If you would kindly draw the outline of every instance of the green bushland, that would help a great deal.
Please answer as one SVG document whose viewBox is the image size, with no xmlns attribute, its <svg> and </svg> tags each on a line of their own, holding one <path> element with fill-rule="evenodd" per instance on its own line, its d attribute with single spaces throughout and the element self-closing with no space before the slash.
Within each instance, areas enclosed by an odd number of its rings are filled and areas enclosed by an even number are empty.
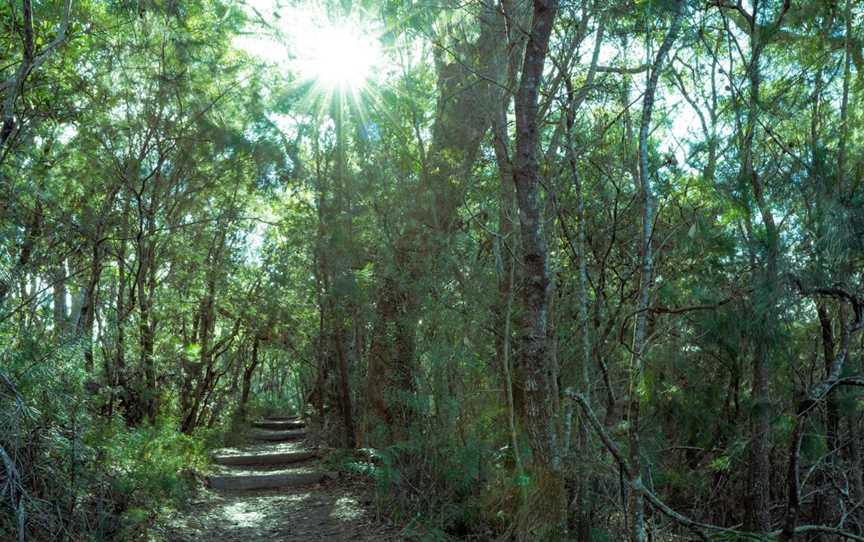
<svg viewBox="0 0 864 542">
<path fill-rule="evenodd" d="M 78 348 L 74 345 L 51 349 L 32 343 L 20 343 L 14 348 L 0 350 L 0 364 L 5 378 L 0 395 L 0 445 L 3 462 L 0 471 L 0 486 L 3 490 L 0 505 L 0 540 L 17 540 L 20 525 L 25 525 L 28 541 L 74 541 L 147 540 L 153 527 L 164 511 L 181 506 L 194 496 L 200 475 L 207 463 L 207 449 L 221 442 L 218 430 L 207 430 L 188 436 L 177 432 L 178 421 L 169 416 L 159 418 L 155 423 L 129 427 L 118 413 L 105 416 L 105 390 L 94 390 L 88 373 L 81 368 Z"/>
</svg>

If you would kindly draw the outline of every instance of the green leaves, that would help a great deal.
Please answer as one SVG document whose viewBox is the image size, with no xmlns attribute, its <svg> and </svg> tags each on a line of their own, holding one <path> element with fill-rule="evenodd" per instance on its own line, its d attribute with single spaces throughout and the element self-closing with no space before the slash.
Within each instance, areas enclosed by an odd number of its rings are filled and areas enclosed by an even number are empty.
<svg viewBox="0 0 864 542">
<path fill-rule="evenodd" d="M 200 355 L 201 349 L 201 345 L 196 343 L 193 343 L 186 345 L 183 351 L 187 359 L 191 361 L 196 360 Z"/>
<path fill-rule="evenodd" d="M 527 488 L 531 483 L 531 477 L 527 474 L 518 474 L 513 478 L 513 482 L 514 486 L 521 488 Z"/>
</svg>

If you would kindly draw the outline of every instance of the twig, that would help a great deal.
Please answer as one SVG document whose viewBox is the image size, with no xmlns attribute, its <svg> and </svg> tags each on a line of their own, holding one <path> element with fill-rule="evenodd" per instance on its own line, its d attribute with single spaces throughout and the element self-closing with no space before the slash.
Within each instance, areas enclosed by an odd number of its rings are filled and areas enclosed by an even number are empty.
<svg viewBox="0 0 864 542">
<path fill-rule="evenodd" d="M 643 495 L 649 504 L 664 515 L 699 535 L 702 540 L 709 540 L 705 530 L 755 541 L 761 541 L 765 539 L 763 534 L 739 530 L 706 523 L 694 520 L 674 510 L 644 485 L 638 472 L 634 472 L 632 467 L 617 444 L 611 437 L 600 422 L 587 400 L 581 393 L 569 389 L 564 392 L 566 397 L 574 401 L 579 405 L 589 424 L 596 433 L 626 475 L 628 484 L 633 490 Z M 864 536 L 860 536 L 835 527 L 816 525 L 803 525 L 794 529 L 794 534 L 815 533 L 832 534 L 859 542 L 864 542 Z M 864 378 L 855 378 L 855 385 L 864 385 Z M 778 530 L 767 534 L 772 537 L 780 535 L 782 531 Z"/>
</svg>

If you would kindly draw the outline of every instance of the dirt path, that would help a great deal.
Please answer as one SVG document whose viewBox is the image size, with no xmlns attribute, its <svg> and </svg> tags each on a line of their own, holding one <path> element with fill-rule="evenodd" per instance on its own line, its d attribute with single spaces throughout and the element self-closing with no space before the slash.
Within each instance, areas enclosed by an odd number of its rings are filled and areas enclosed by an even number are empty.
<svg viewBox="0 0 864 542">
<path fill-rule="evenodd" d="M 370 507 L 372 496 L 369 488 L 362 482 L 347 480 L 322 470 L 318 460 L 298 440 L 296 425 L 289 432 L 273 426 L 269 429 L 256 429 L 254 434 L 267 443 L 220 451 L 213 457 L 218 469 L 209 478 L 209 485 L 189 509 L 174 517 L 167 528 L 166 539 L 170 542 L 241 542 L 384 541 L 401 541 L 397 529 L 376 518 Z M 273 441 L 281 430 L 288 442 Z M 238 489 L 252 485 L 259 489 Z"/>
</svg>

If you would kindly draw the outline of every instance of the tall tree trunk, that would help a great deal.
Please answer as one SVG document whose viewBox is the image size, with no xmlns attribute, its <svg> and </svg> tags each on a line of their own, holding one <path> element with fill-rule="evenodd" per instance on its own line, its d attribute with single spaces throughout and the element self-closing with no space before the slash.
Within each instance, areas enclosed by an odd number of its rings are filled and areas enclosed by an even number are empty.
<svg viewBox="0 0 864 542">
<path fill-rule="evenodd" d="M 844 40 L 844 61 L 843 82 L 840 113 L 840 130 L 837 161 L 837 194 L 844 199 L 846 188 L 845 183 L 847 159 L 847 148 L 849 136 L 849 97 L 851 76 L 852 44 L 852 0 L 846 0 L 844 12 L 845 31 Z"/>
<path fill-rule="evenodd" d="M 416 305 L 413 294 L 400 282 L 408 278 L 385 276 L 378 288 L 375 307 L 376 317 L 369 355 L 369 365 L 367 371 L 367 393 L 372 414 L 389 429 L 388 441 L 397 442 L 404 439 L 409 418 L 404 406 L 400 405 L 399 394 L 413 394 L 416 388 L 414 383 L 413 362 L 415 353 Z"/>
<path fill-rule="evenodd" d="M 540 192 L 539 148 L 540 126 L 538 99 L 552 28 L 558 9 L 558 0 L 534 0 L 532 14 L 515 102 L 516 126 L 515 155 L 513 162 L 513 176 L 519 213 L 521 251 L 521 287 L 519 291 L 521 314 L 519 342 L 516 359 L 517 381 L 521 384 L 524 403 L 521 410 L 533 452 L 534 467 L 543 499 L 550 506 L 552 530 L 562 537 L 566 531 L 566 505 L 560 448 L 556 423 L 558 416 L 557 374 L 548 354 L 548 335 L 550 292 L 550 280 L 547 263 L 548 251 L 541 213 Z"/>
<path fill-rule="evenodd" d="M 81 309 L 76 328 L 76 335 L 82 343 L 83 348 L 85 369 L 92 374 L 94 367 L 93 342 L 94 325 L 97 307 L 97 295 L 102 269 L 102 259 L 103 253 L 100 240 L 95 240 L 92 248 L 89 275 L 83 291 Z"/>
<path fill-rule="evenodd" d="M 510 442 L 517 474 L 523 477 L 524 471 L 516 421 L 516 399 L 512 368 L 512 338 L 513 306 L 516 276 L 516 246 L 512 238 L 514 233 L 515 195 L 512 165 L 509 154 L 509 145 L 506 130 L 506 120 L 507 100 L 501 102 L 497 117 L 493 122 L 496 158 L 500 175 L 498 232 L 495 242 L 495 247 L 498 287 L 498 299 L 495 307 L 496 331 L 495 342 L 497 358 L 504 385 L 503 397 L 507 408 L 506 414 Z M 527 506 L 527 493 L 522 489 L 522 507 Z"/>
<path fill-rule="evenodd" d="M 502 374 L 509 380 L 509 355 L 511 339 L 509 331 L 511 317 L 509 308 L 512 304 L 513 276 L 514 261 L 516 246 L 512 239 L 514 234 L 515 196 L 512 165 L 510 154 L 506 117 L 509 99 L 502 99 L 493 124 L 494 138 L 494 149 L 499 170 L 500 182 L 498 198 L 499 211 L 497 235 L 495 239 L 495 249 L 498 295 L 495 311 L 495 339 L 496 357 Z M 505 395 L 512 395 L 512 387 L 508 385 Z"/>
<path fill-rule="evenodd" d="M 241 395 L 239 408 L 242 419 L 246 420 L 247 412 L 247 406 L 250 394 L 252 381 L 255 371 L 259 363 L 259 354 L 260 338 L 256 336 L 253 340 L 250 363 L 244 369 L 242 381 Z"/>
<path fill-rule="evenodd" d="M 565 152 L 576 196 L 576 212 L 577 228 L 575 244 L 572 248 L 578 265 L 577 298 L 577 309 L 580 331 L 580 364 L 576 387 L 587 401 L 591 401 L 590 370 L 592 359 L 592 324 L 589 313 L 590 305 L 588 288 L 587 215 L 585 208 L 585 196 L 576 153 L 574 138 L 576 114 L 587 96 L 595 77 L 605 29 L 605 17 L 601 15 L 598 21 L 597 34 L 590 67 L 584 84 L 577 94 L 574 90 L 570 80 L 566 80 L 567 98 L 564 137 Z M 582 416 L 580 417 L 576 454 L 566 453 L 568 460 L 572 457 L 577 464 L 576 475 L 576 491 L 573 503 L 575 507 L 575 538 L 580 542 L 589 542 L 591 538 L 591 519 L 593 504 L 589 497 L 589 487 L 597 481 L 588 468 L 589 427 Z M 569 449 L 571 438 L 572 414 L 573 403 L 568 401 L 565 419 L 564 446 Z M 562 227 L 567 228 L 563 217 L 559 215 Z"/>
<path fill-rule="evenodd" d="M 489 22 L 498 16 L 492 6 L 483 6 L 481 16 L 480 34 L 475 42 L 465 41 L 459 43 L 452 52 L 458 58 L 452 60 L 436 49 L 436 66 L 439 97 L 432 138 L 416 192 L 416 205 L 409 210 L 404 229 L 394 242 L 392 261 L 381 263 L 376 295 L 374 331 L 370 348 L 366 384 L 372 418 L 383 421 L 390 433 L 383 439 L 390 443 L 405 439 L 408 426 L 414 418 L 413 406 L 405 402 L 404 397 L 415 393 L 415 347 L 419 307 L 435 287 L 435 274 L 441 272 L 438 263 L 449 248 L 452 235 L 458 226 L 457 211 L 461 204 L 464 185 L 461 178 L 468 173 L 491 121 L 491 113 L 488 108 L 489 86 L 484 80 L 494 73 L 494 48 L 502 45 Z"/>
<path fill-rule="evenodd" d="M 638 177 L 642 200 L 642 225 L 640 242 L 641 264 L 637 311 L 634 326 L 629 380 L 629 421 L 628 425 L 629 459 L 636 478 L 635 482 L 641 484 L 641 446 L 640 442 L 641 416 L 641 400 L 639 391 L 642 387 L 645 358 L 649 345 L 647 334 L 647 325 L 651 301 L 654 265 L 653 242 L 657 203 L 652 183 L 649 160 L 648 140 L 659 76 L 669 51 L 677 36 L 683 14 L 683 0 L 677 0 L 675 6 L 674 18 L 650 68 L 643 101 L 638 142 Z M 647 536 L 644 518 L 644 498 L 641 492 L 631 491 L 629 505 L 631 536 L 632 542 L 644 542 Z"/>
<path fill-rule="evenodd" d="M 139 269 L 137 289 L 139 328 L 139 348 L 140 364 L 144 378 L 141 392 L 143 396 L 139 399 L 143 408 L 143 413 L 151 423 L 155 421 L 157 412 L 157 405 L 156 372 L 154 354 L 155 340 L 155 326 L 154 317 L 152 313 L 156 287 L 155 241 L 150 233 L 147 239 L 142 240 L 139 244 L 138 256 L 140 265 Z M 151 222 L 150 230 L 155 229 L 155 225 Z"/>
<path fill-rule="evenodd" d="M 755 328 L 758 334 L 754 353 L 751 392 L 753 403 L 751 418 L 751 438 L 749 472 L 749 515 L 747 523 L 748 528 L 763 533 L 770 532 L 772 525 L 770 502 L 770 472 L 771 424 L 770 367 L 773 342 L 779 329 L 779 317 L 777 303 L 779 292 L 778 262 L 779 248 L 779 234 L 760 174 L 754 163 L 754 142 L 758 123 L 757 119 L 760 107 L 761 56 L 764 46 L 758 21 L 760 13 L 756 2 L 751 20 L 750 45 L 751 54 L 747 74 L 749 83 L 746 126 L 742 146 L 742 180 L 750 185 L 753 197 L 765 228 L 764 256 L 755 287 L 757 292 Z M 775 26 L 781 21 L 778 17 Z"/>
<path fill-rule="evenodd" d="M 346 323 L 344 327 L 340 327 L 339 332 L 335 338 L 336 339 L 338 366 L 339 390 L 339 403 L 344 429 L 344 445 L 348 448 L 354 448 L 356 444 L 356 431 L 353 416 L 353 408 L 350 391 L 349 370 L 349 365 L 353 365 L 354 359 L 353 353 L 355 346 L 351 332 L 354 328 Z"/>
<path fill-rule="evenodd" d="M 211 262 L 211 267 L 208 271 L 207 289 L 199 304 L 198 319 L 198 330 L 197 334 L 199 349 L 198 363 L 191 363 L 189 373 L 186 379 L 186 391 L 184 395 L 186 403 L 181 424 L 181 432 L 189 434 L 197 427 L 202 408 L 202 402 L 211 382 L 214 349 L 213 342 L 213 334 L 215 327 L 215 308 L 216 282 L 215 275 L 216 271 L 212 268 L 215 264 Z"/>
<path fill-rule="evenodd" d="M 539 465 L 556 472 L 561 468 L 556 432 L 554 427 L 556 398 L 552 397 L 555 375 L 551 373 L 547 357 L 547 332 L 550 282 L 547 265 L 548 250 L 542 228 L 540 197 L 538 98 L 542 74 L 553 24 L 558 8 L 557 0 L 534 0 L 533 15 L 522 67 L 522 73 L 515 103 L 516 113 L 516 151 L 513 170 L 519 213 L 523 273 L 520 300 L 524 312 L 523 317 L 517 368 L 522 374 L 525 400 L 524 412 L 531 441 Z"/>
<path fill-rule="evenodd" d="M 576 194 L 576 208 L 577 230 L 575 249 L 578 266 L 577 299 L 577 311 L 580 329 L 580 371 L 578 377 L 578 390 L 590 402 L 590 370 L 592 346 L 591 333 L 591 324 L 589 313 L 587 257 L 586 246 L 586 226 L 585 197 L 572 139 L 574 107 L 569 107 L 568 112 L 566 139 L 566 149 Z M 587 467 L 586 454 L 588 446 L 588 427 L 583 419 L 578 427 L 578 452 L 583 456 L 576 459 L 578 463 L 577 481 L 578 486 L 575 499 L 576 513 L 576 539 L 582 542 L 588 542 L 590 538 L 590 521 L 592 505 L 589 501 L 588 492 L 592 477 Z M 565 445 L 569 445 L 570 436 L 565 436 Z"/>
<path fill-rule="evenodd" d="M 113 411 L 116 390 L 122 389 L 119 403 L 127 408 L 124 414 L 129 422 L 130 392 L 126 378 L 125 355 L 125 334 L 126 330 L 125 321 L 129 313 L 134 307 L 127 306 L 126 293 L 127 283 L 126 260 L 126 239 L 120 239 L 117 246 L 117 258 L 116 262 L 118 270 L 117 285 L 115 303 L 116 325 L 112 368 L 106 375 L 108 385 L 111 389 L 109 411 Z M 121 236 L 125 237 L 126 228 Z"/>
<path fill-rule="evenodd" d="M 354 246 L 352 198 L 353 185 L 348 171 L 345 126 L 347 99 L 343 92 L 339 92 L 334 107 L 336 137 L 336 173 L 330 202 L 324 215 L 328 232 L 327 255 L 322 257 L 326 302 L 325 307 L 327 319 L 327 353 L 324 357 L 326 376 L 320 381 L 324 387 L 321 391 L 325 404 L 321 415 L 332 417 L 325 426 L 339 427 L 337 431 L 328 431 L 327 436 L 337 445 L 353 448 L 357 444 L 349 380 L 350 368 L 355 365 L 355 330 L 357 317 L 356 301 L 357 285 L 353 270 L 356 266 L 356 250 Z"/>
<path fill-rule="evenodd" d="M 53 321 L 55 333 L 59 336 L 64 335 L 67 331 L 68 322 L 67 313 L 66 264 L 65 260 L 61 260 L 55 268 L 53 275 Z"/>
<path fill-rule="evenodd" d="M 828 314 L 824 300 L 817 303 L 817 314 L 820 322 L 822 341 L 825 373 L 826 377 L 830 374 L 835 354 L 835 342 L 831 318 Z M 827 459 L 829 464 L 834 463 L 839 453 L 839 415 L 837 402 L 833 395 L 826 398 L 826 439 L 830 455 Z"/>
<path fill-rule="evenodd" d="M 846 416 L 847 427 L 849 436 L 848 447 L 848 452 L 850 464 L 851 492 L 852 502 L 862 502 L 864 499 L 864 457 L 862 457 L 861 444 L 861 438 L 859 430 L 859 418 L 857 412 L 853 412 Z M 859 510 L 853 515 L 860 525 L 862 514 Z"/>
</svg>

